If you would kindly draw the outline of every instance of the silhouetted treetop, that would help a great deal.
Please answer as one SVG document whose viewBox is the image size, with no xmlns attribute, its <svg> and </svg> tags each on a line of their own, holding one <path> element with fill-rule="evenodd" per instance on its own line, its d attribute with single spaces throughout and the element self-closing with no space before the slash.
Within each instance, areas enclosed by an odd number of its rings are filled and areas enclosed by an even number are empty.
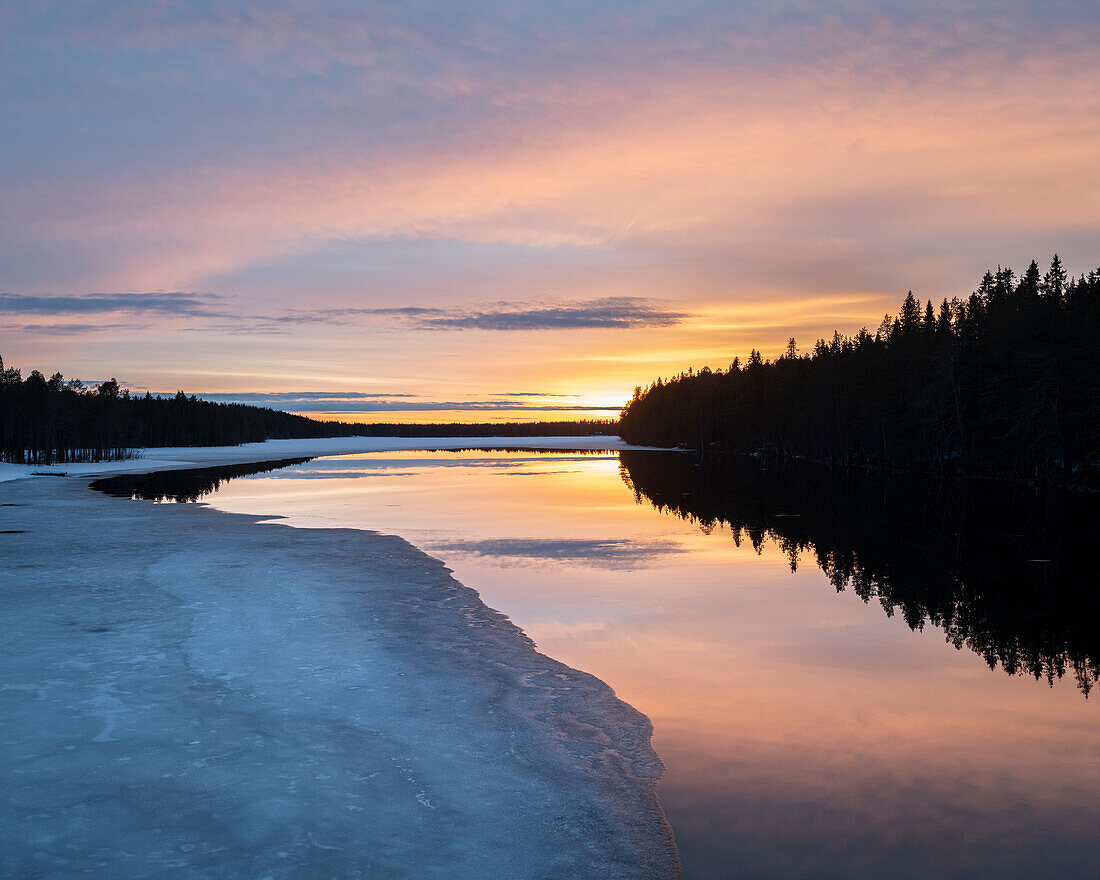
<svg viewBox="0 0 1100 880">
<path fill-rule="evenodd" d="M 620 415 L 620 435 L 631 443 L 807 457 L 846 464 L 1066 481 L 1081 485 L 1096 485 L 1100 454 L 1100 386 L 1097 381 L 1100 326 L 1100 269 L 1070 280 L 1057 255 L 1044 275 L 1034 260 L 1018 279 L 1010 267 L 987 271 L 971 295 L 923 303 L 909 291 L 896 318 L 886 314 L 876 331 L 818 340 L 810 353 L 800 355 L 792 338 L 783 357 L 767 362 L 755 348 L 744 366 L 736 357 L 727 371 L 691 371 L 637 390 Z"/>
</svg>

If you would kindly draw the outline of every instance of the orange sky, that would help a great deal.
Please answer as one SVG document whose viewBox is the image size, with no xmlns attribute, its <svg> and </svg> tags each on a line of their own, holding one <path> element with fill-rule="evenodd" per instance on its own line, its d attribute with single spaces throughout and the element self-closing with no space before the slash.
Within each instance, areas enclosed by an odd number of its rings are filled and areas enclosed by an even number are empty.
<svg viewBox="0 0 1100 880">
<path fill-rule="evenodd" d="M 878 3 L 614 7 L 580 13 L 533 4 L 463 12 L 230 3 L 209 14 L 192 4 L 104 5 L 79 12 L 5 10 L 1 100 L 14 129 L 1 147 L 5 196 L 0 206 L 0 352 L 8 364 L 94 379 L 114 375 L 135 389 L 222 393 L 353 392 L 376 397 L 350 407 L 355 416 L 390 420 L 414 403 L 467 420 L 561 414 L 563 405 L 618 406 L 637 384 L 693 366 L 722 366 L 753 347 L 777 354 L 793 334 L 805 348 L 818 336 L 873 327 L 911 288 L 923 298 L 966 295 L 987 267 L 1061 256 L 1072 272 L 1095 269 L 1100 228 L 1100 24 L 1094 3 L 969 3 L 909 10 Z M 529 395 L 518 412 L 504 393 Z"/>
</svg>

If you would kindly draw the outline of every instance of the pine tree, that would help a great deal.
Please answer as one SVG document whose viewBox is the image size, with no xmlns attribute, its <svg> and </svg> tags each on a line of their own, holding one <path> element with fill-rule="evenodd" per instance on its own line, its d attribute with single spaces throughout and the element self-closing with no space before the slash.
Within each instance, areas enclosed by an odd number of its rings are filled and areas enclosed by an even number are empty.
<svg viewBox="0 0 1100 880">
<path fill-rule="evenodd" d="M 1067 274 L 1058 255 L 1054 254 L 1049 271 L 1044 276 L 1041 283 L 1041 293 L 1056 302 L 1061 302 L 1065 294 L 1067 278 Z"/>
<path fill-rule="evenodd" d="M 920 327 L 921 315 L 921 310 L 919 302 L 915 297 L 910 289 L 902 305 L 899 315 L 900 328 L 907 333 L 916 331 Z"/>
</svg>

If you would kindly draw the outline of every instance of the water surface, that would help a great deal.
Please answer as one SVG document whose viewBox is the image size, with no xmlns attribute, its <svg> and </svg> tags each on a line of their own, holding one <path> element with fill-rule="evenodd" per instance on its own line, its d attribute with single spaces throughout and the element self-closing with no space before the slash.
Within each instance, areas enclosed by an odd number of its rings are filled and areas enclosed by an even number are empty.
<svg viewBox="0 0 1100 880">
<path fill-rule="evenodd" d="M 585 454 L 475 451 L 382 453 L 319 459 L 230 481 L 231 473 L 192 474 L 179 497 L 204 499 L 223 510 L 281 516 L 301 527 L 350 526 L 398 534 L 442 559 L 491 606 L 508 614 L 547 654 L 600 677 L 654 722 L 654 745 L 668 768 L 659 790 L 689 878 L 1094 877 L 1100 853 L 1095 830 L 1100 819 L 1100 728 L 1092 688 L 1098 672 L 1096 571 L 1086 543 L 1094 520 L 1085 501 L 1042 502 L 980 487 L 933 487 L 839 476 L 794 467 L 770 471 L 751 464 L 706 464 L 684 454 Z M 163 482 L 146 494 L 174 497 Z"/>
</svg>

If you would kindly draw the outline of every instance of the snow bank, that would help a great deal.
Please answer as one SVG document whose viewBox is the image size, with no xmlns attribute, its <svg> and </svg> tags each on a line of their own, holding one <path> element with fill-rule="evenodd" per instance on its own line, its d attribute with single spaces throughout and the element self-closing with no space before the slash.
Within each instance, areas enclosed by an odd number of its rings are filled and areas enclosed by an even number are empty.
<svg viewBox="0 0 1100 880">
<path fill-rule="evenodd" d="M 291 458 L 389 451 L 440 450 L 471 448 L 514 447 L 544 449 L 609 449 L 614 451 L 647 448 L 628 445 L 616 436 L 584 436 L 577 437 L 392 438 L 386 437 L 334 438 L 274 440 L 237 446 L 207 447 L 170 447 L 141 449 L 139 458 L 123 461 L 31 466 L 0 463 L 0 482 L 27 477 L 36 472 L 94 476 L 107 473 L 140 472 L 221 464 L 232 464 Z"/>
<path fill-rule="evenodd" d="M 599 681 L 540 654 L 519 630 L 452 577 L 444 565 L 396 537 L 353 530 L 299 530 L 194 505 L 160 505 L 111 498 L 87 489 L 83 477 L 10 481 L 0 489 L 0 604 L 4 609 L 4 673 L 0 688 L 0 877 L 301 877 L 532 878 L 663 878 L 679 873 L 675 849 L 654 793 L 661 766 L 650 745 L 650 724 Z M 156 450 L 158 464 L 189 464 L 361 451 L 367 448 L 423 448 L 418 442 L 276 442 L 255 450 Z M 149 469 L 152 459 L 125 466 Z"/>
</svg>

